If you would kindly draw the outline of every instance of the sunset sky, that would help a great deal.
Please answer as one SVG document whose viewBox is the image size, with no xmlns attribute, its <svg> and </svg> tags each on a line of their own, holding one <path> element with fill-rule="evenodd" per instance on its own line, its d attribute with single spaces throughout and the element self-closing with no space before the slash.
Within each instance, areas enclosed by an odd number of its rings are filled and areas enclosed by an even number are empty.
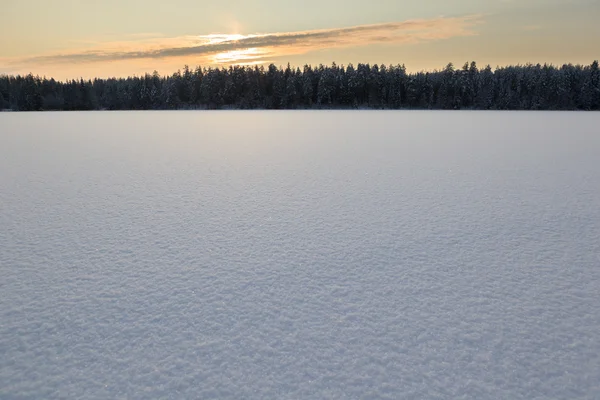
<svg viewBox="0 0 600 400">
<path fill-rule="evenodd" d="M 186 64 L 208 66 L 273 63 L 277 65 L 331 64 L 366 63 L 405 64 L 410 71 L 439 69 L 451 62 L 459 65 L 474 59 L 480 65 L 497 65 L 535 63 L 575 63 L 588 64 L 600 57 L 600 0 L 428 0 L 412 1 L 390 0 L 307 0 L 294 2 L 279 0 L 231 0 L 211 1 L 185 0 L 0 0 L 0 74 L 31 73 L 59 78 L 124 76 L 154 71 L 169 74 Z"/>
</svg>

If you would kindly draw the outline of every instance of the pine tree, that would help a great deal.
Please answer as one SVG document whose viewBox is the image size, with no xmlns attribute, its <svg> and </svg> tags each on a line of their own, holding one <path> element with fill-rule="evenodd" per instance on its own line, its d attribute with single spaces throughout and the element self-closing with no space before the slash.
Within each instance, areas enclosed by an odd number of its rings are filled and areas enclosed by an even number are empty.
<svg viewBox="0 0 600 400">
<path fill-rule="evenodd" d="M 2 92 L 0 92 L 0 111 L 3 110 L 8 109 L 8 101 L 6 101 Z"/>
<path fill-rule="evenodd" d="M 304 70 L 302 81 L 302 85 L 303 99 L 305 105 L 309 107 L 313 106 L 313 97 L 314 93 L 312 81 L 313 81 L 313 72 L 311 67 L 305 64 Z"/>
<path fill-rule="evenodd" d="M 180 107 L 181 102 L 179 98 L 177 83 L 177 78 L 173 78 L 175 79 L 168 80 L 163 87 L 162 97 L 164 101 L 165 108 L 170 109 L 176 109 Z"/>
</svg>

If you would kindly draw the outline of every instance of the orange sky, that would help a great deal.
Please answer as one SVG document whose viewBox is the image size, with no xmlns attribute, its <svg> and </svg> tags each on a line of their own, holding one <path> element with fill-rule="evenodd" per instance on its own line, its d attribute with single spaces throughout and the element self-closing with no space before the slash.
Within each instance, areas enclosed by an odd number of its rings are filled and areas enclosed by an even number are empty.
<svg viewBox="0 0 600 400">
<path fill-rule="evenodd" d="M 588 63 L 600 57 L 596 40 L 600 35 L 600 3 L 592 0 L 523 0 L 519 1 L 501 0 L 485 5 L 473 0 L 446 1 L 426 0 L 415 2 L 381 0 L 377 2 L 306 0 L 301 8 L 269 0 L 256 0 L 252 2 L 228 1 L 208 5 L 188 0 L 175 0 L 167 4 L 155 0 L 105 1 L 100 4 L 82 0 L 31 1 L 25 2 L 10 1 L 4 8 L 7 24 L 0 25 L 0 73 L 31 73 L 59 78 L 138 75 L 156 70 L 162 73 L 171 73 L 184 65 L 225 66 L 232 64 L 290 63 L 294 65 L 367 62 L 393 64 L 403 63 L 411 70 L 443 68 L 449 61 L 459 65 L 473 59 L 480 64 L 502 65 L 532 62 L 571 63 Z"/>
</svg>

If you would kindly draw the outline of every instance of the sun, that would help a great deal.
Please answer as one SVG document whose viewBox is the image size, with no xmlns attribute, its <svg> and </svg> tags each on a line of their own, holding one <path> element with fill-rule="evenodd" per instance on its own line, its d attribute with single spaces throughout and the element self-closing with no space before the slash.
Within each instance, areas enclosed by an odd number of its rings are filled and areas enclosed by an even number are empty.
<svg viewBox="0 0 600 400">
<path fill-rule="evenodd" d="M 237 41 L 243 39 L 251 37 L 251 36 L 244 35 L 238 34 L 208 34 L 210 35 L 205 35 L 201 37 L 207 40 L 207 44 L 217 44 L 225 42 L 233 41 Z"/>
<path fill-rule="evenodd" d="M 260 63 L 260 60 L 271 53 L 266 49 L 256 48 L 246 48 L 248 49 L 234 50 L 219 53 L 214 56 L 213 59 L 214 62 L 220 64 L 229 64 L 233 63 L 242 64 L 251 64 Z"/>
<path fill-rule="evenodd" d="M 261 63 L 263 58 L 271 54 L 273 52 L 266 48 L 261 48 L 253 47 L 243 48 L 243 47 L 243 43 L 237 43 L 234 47 L 242 47 L 230 50 L 225 50 L 217 53 L 212 56 L 212 61 L 217 64 L 240 64 L 249 65 Z M 245 39 L 248 39 L 260 36 L 260 35 L 225 34 L 220 33 L 203 35 L 200 38 L 204 41 L 206 45 L 213 45 L 226 44 L 229 42 L 239 42 Z"/>
</svg>

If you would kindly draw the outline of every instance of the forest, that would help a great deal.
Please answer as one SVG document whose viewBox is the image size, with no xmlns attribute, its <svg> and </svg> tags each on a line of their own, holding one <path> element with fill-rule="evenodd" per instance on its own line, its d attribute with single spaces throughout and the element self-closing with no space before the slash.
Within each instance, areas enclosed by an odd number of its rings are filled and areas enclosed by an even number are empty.
<svg viewBox="0 0 600 400">
<path fill-rule="evenodd" d="M 306 65 L 302 68 L 267 66 L 231 66 L 227 68 L 184 68 L 169 76 L 161 76 L 157 72 L 138 77 L 59 81 L 30 74 L 25 76 L 0 76 L 0 110 L 26 111 L 55 110 L 137 110 L 160 109 L 418 109 L 517 110 L 600 110 L 600 74 L 598 60 L 587 66 L 567 64 L 560 66 L 534 64 L 478 69 L 476 62 L 466 63 L 460 69 L 449 63 L 442 71 L 408 73 L 404 65 L 389 66 L 373 64 L 313 66 Z"/>
</svg>

